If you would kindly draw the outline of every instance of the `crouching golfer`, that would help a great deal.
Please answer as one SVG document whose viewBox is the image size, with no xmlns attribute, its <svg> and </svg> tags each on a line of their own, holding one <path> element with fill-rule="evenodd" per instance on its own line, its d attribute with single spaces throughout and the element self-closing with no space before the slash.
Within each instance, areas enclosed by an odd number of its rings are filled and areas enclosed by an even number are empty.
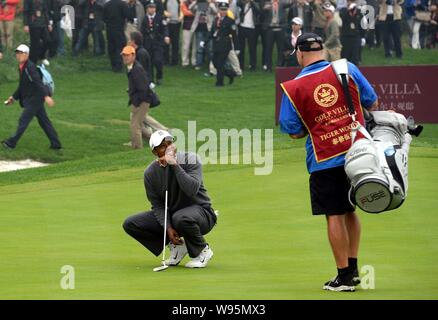
<svg viewBox="0 0 438 320">
<path fill-rule="evenodd" d="M 163 130 L 158 130 L 152 134 L 149 143 L 153 153 L 158 158 L 146 168 L 144 175 L 144 183 L 147 197 L 152 205 L 151 211 L 144 212 L 128 217 L 123 224 L 124 230 L 154 254 L 159 256 L 163 248 L 163 227 L 167 229 L 167 241 L 169 241 L 170 257 L 166 262 L 167 265 L 174 266 L 178 265 L 188 252 L 191 259 L 185 266 L 189 268 L 201 268 L 206 267 L 208 262 L 213 256 L 213 252 L 203 236 L 212 230 L 216 222 L 217 217 L 211 206 L 211 202 L 202 180 L 202 166 L 197 155 L 192 153 L 176 152 L 176 148 L 173 142 L 173 135 Z M 168 213 L 167 226 L 164 226 L 166 184 L 168 189 Z"/>
</svg>

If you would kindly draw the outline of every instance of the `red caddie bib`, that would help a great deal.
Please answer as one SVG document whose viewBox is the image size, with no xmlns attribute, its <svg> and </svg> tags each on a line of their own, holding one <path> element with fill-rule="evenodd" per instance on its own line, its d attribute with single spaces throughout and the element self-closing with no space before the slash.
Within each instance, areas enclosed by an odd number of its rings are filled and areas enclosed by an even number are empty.
<svg viewBox="0 0 438 320">
<path fill-rule="evenodd" d="M 295 79 L 282 83 L 281 87 L 292 103 L 308 132 L 311 140 L 316 160 L 318 162 L 324 161 L 346 153 L 351 146 L 351 126 L 352 122 L 342 87 L 331 65 L 329 65 L 319 71 L 295 78 Z M 349 87 L 356 113 L 356 119 L 364 126 L 364 118 L 360 101 L 359 91 L 355 83 L 350 76 Z"/>
</svg>

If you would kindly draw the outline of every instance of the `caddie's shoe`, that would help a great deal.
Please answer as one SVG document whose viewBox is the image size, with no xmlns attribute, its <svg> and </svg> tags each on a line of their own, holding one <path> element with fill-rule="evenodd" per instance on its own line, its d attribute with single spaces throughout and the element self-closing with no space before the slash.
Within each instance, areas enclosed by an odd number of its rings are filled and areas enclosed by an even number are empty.
<svg viewBox="0 0 438 320">
<path fill-rule="evenodd" d="M 207 266 L 208 262 L 212 257 L 213 255 L 213 251 L 209 248 L 208 244 L 201 252 L 197 257 L 191 259 L 185 266 L 185 267 L 190 268 L 203 268 Z"/>
<path fill-rule="evenodd" d="M 353 277 L 352 281 L 355 286 L 357 286 L 361 283 L 361 279 L 360 278 L 358 269 L 356 268 L 354 272 L 353 273 Z"/>
<path fill-rule="evenodd" d="M 340 292 L 353 292 L 355 291 L 355 287 L 353 281 L 354 280 L 343 280 L 338 276 L 335 277 L 335 278 L 325 283 L 323 287 L 323 290 L 335 291 Z"/>
<path fill-rule="evenodd" d="M 175 245 L 171 243 L 169 244 L 170 254 L 170 258 L 165 261 L 165 264 L 171 266 L 175 266 L 179 264 L 187 254 L 187 248 L 185 243 L 181 245 Z"/>
</svg>

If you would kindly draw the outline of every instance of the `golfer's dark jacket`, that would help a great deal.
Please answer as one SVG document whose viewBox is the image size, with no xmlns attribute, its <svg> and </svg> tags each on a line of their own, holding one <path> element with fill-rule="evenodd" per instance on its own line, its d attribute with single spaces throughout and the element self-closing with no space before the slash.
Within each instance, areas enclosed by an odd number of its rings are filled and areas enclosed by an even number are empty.
<svg viewBox="0 0 438 320">
<path fill-rule="evenodd" d="M 128 72 L 128 76 L 129 88 L 128 87 L 129 100 L 128 105 L 133 105 L 138 108 L 142 102 L 151 103 L 149 84 L 150 85 L 149 77 L 146 72 L 142 66 L 139 62 L 135 61 L 132 69 Z"/>
<path fill-rule="evenodd" d="M 13 95 L 14 100 L 20 100 L 20 104 L 23 108 L 26 107 L 34 107 L 39 106 L 44 103 L 44 97 L 49 95 L 47 89 L 43 84 L 41 75 L 34 63 L 28 60 L 25 65 L 22 71 L 19 69 L 20 76 L 19 81 L 19 85 L 17 89 Z"/>
<path fill-rule="evenodd" d="M 164 226 L 165 195 L 166 187 L 165 178 L 166 180 L 166 170 L 168 170 L 168 226 L 173 213 L 181 209 L 194 205 L 198 205 L 204 207 L 214 215 L 211 205 L 211 201 L 203 184 L 202 169 L 202 165 L 197 155 L 193 153 L 189 153 L 177 152 L 177 159 L 178 165 L 166 167 L 162 167 L 157 161 L 152 162 L 144 172 L 144 183 L 147 197 L 152 206 L 152 210 L 159 223 Z"/>
</svg>

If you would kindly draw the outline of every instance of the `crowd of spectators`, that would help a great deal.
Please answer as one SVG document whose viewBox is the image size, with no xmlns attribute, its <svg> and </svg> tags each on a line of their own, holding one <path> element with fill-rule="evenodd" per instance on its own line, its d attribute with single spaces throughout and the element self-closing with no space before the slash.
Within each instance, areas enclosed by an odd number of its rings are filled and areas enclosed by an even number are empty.
<svg viewBox="0 0 438 320">
<path fill-rule="evenodd" d="M 65 55 L 69 52 L 76 57 L 87 51 L 97 56 L 107 54 L 113 72 L 122 72 L 121 50 L 130 40 L 146 51 L 143 55 L 144 62 L 152 80 L 159 85 L 163 80 L 163 65 L 189 67 L 199 70 L 206 66 L 205 76 L 215 75 L 217 71 L 214 64 L 213 39 L 218 26 L 214 25 L 220 14 L 216 0 L 1 0 L 0 11 L 0 52 L 15 48 L 14 33 L 21 24 L 13 22 L 20 17 L 31 48 L 30 60 L 36 63 L 41 60 L 47 64 L 52 57 Z M 260 70 L 271 71 L 275 66 L 296 66 L 297 62 L 292 53 L 298 36 L 303 32 L 313 32 L 323 37 L 328 61 L 344 58 L 359 66 L 362 61 L 362 47 L 376 48 L 383 46 L 385 57 L 403 58 L 403 41 L 415 49 L 437 49 L 438 37 L 438 0 L 239 0 L 229 0 L 228 17 L 232 19 L 231 46 L 224 70 L 230 70 L 236 75 L 241 75 L 243 70 Z M 152 2 L 155 8 L 148 13 L 148 5 Z M 71 45 L 71 50 L 66 50 L 66 44 Z"/>
</svg>

